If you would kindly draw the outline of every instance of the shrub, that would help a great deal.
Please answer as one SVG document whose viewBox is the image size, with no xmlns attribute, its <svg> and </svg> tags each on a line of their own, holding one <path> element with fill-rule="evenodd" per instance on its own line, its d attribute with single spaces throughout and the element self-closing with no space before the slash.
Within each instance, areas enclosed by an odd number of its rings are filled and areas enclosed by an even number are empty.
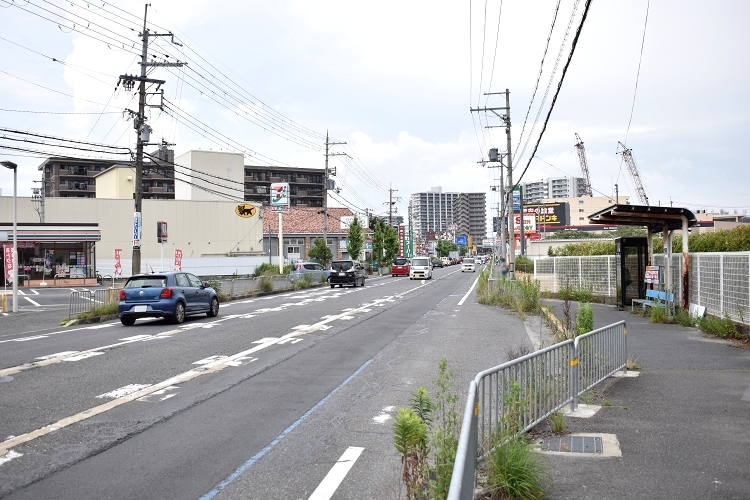
<svg viewBox="0 0 750 500">
<path fill-rule="evenodd" d="M 741 338 L 734 322 L 725 314 L 724 318 L 720 318 L 706 315 L 698 320 L 698 325 L 701 330 L 707 333 L 710 333 L 726 339 L 734 339 Z"/>
<path fill-rule="evenodd" d="M 118 311 L 119 302 L 115 301 L 97 306 L 86 312 L 77 315 L 77 319 L 82 323 L 86 323 L 95 322 L 103 317 L 117 315 Z"/>
<path fill-rule="evenodd" d="M 566 427 L 566 417 L 563 412 L 557 412 L 553 413 L 548 417 L 548 421 L 553 432 L 560 433 L 564 431 Z"/>
<path fill-rule="evenodd" d="M 267 263 L 263 263 L 257 266 L 253 274 L 255 277 L 275 275 L 279 275 L 279 266 L 273 264 Z M 284 266 L 282 274 L 288 275 L 291 270 L 291 264 Z"/>
<path fill-rule="evenodd" d="M 522 272 L 532 274 L 534 273 L 534 260 L 524 256 L 517 256 L 515 263 L 515 270 Z"/>
<path fill-rule="evenodd" d="M 428 452 L 427 441 L 427 425 L 414 411 L 408 408 L 399 408 L 395 417 L 393 429 L 394 435 L 394 444 L 397 450 L 401 454 L 402 472 L 402 479 L 406 487 L 408 499 L 418 499 L 424 482 L 424 473 L 426 469 Z"/>
<path fill-rule="evenodd" d="M 261 276 L 260 279 L 260 290 L 263 292 L 269 292 L 273 291 L 273 284 L 271 276 Z"/>
</svg>

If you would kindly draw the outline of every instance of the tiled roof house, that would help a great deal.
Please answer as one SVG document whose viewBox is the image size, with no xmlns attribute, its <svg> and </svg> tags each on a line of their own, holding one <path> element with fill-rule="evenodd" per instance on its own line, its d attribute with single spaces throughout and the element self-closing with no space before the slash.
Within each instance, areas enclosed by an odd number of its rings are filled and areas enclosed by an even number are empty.
<svg viewBox="0 0 750 500">
<path fill-rule="evenodd" d="M 290 207 L 289 211 L 284 211 L 282 217 L 282 225 L 284 245 L 284 257 L 290 261 L 306 260 L 308 252 L 316 238 L 322 238 L 324 221 L 322 207 Z M 355 214 L 348 208 L 328 208 L 327 246 L 331 249 L 334 259 L 341 259 L 350 257 L 346 252 L 346 241 L 348 230 L 348 224 L 353 218 Z M 268 254 L 270 246 L 271 255 L 278 255 L 278 214 L 275 207 L 263 206 L 263 231 L 264 239 L 263 244 L 264 252 Z M 367 236 L 371 236 L 371 229 L 365 229 Z M 361 223 L 366 223 L 359 218 Z"/>
</svg>

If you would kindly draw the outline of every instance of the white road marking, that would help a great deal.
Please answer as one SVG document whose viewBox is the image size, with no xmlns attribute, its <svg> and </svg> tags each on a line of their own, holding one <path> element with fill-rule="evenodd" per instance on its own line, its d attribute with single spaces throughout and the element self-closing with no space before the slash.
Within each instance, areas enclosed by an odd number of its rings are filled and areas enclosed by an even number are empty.
<svg viewBox="0 0 750 500">
<path fill-rule="evenodd" d="M 78 361 L 89 358 L 104 354 L 103 352 L 86 352 L 82 353 L 72 356 L 63 358 L 63 361 L 68 362 L 73 362 Z"/>
<path fill-rule="evenodd" d="M 55 358 L 66 357 L 70 355 L 76 354 L 80 351 L 66 351 L 58 353 L 57 353 L 50 355 L 34 358 L 40 360 L 46 360 Z"/>
<path fill-rule="evenodd" d="M 22 290 L 17 290 L 17 292 L 18 294 L 23 296 L 26 295 Z"/>
<path fill-rule="evenodd" d="M 39 292 L 36 290 L 32 289 L 30 290 L 33 294 L 38 295 L 39 295 Z"/>
<path fill-rule="evenodd" d="M 8 462 L 13 459 L 16 458 L 23 456 L 23 454 L 18 453 L 13 450 L 9 450 L 5 455 L 1 456 L 0 457 L 0 465 L 2 465 L 7 462 Z"/>
<path fill-rule="evenodd" d="M 142 390 L 142 389 L 150 387 L 150 384 L 130 384 L 120 388 L 107 393 L 96 396 L 96 398 L 106 398 L 119 399 Z M 152 394 L 158 391 L 154 391 L 150 394 Z"/>
<path fill-rule="evenodd" d="M 459 301 L 457 305 L 459 306 L 463 305 L 463 304 L 475 287 L 477 285 L 479 277 L 477 277 L 474 282 L 470 288 L 460 301 Z"/>
<path fill-rule="evenodd" d="M 379 415 L 373 417 L 373 421 L 378 424 L 383 424 L 392 418 L 391 413 L 397 408 L 394 406 L 387 406 L 382 409 Z"/>
<path fill-rule="evenodd" d="M 226 358 L 228 356 L 216 355 L 194 362 L 193 364 L 198 365 L 203 365 L 211 363 L 215 361 L 218 361 Z"/>
<path fill-rule="evenodd" d="M 154 336 L 150 335 L 135 335 L 137 336 L 128 337 L 119 339 L 119 340 L 124 341 L 141 341 L 150 340 L 154 338 Z"/>
<path fill-rule="evenodd" d="M 106 323 L 104 324 L 100 324 L 87 327 L 85 328 L 88 329 L 99 329 L 108 328 L 114 326 L 114 323 Z"/>
<path fill-rule="evenodd" d="M 361 447 L 352 447 L 350 446 L 342 455 L 331 469 L 323 480 L 309 498 L 308 500 L 329 500 L 354 464 L 364 449 Z"/>
<path fill-rule="evenodd" d="M 137 399 L 137 401 L 148 402 L 155 402 L 164 401 L 173 397 L 179 393 L 177 392 L 173 392 L 180 388 L 176 386 L 170 386 L 160 390 L 156 391 L 151 394 Z"/>
<path fill-rule="evenodd" d="M 9 341 L 22 342 L 26 341 L 39 339 L 48 338 L 48 335 L 36 335 L 38 336 L 25 337 L 14 339 L 9 340 Z"/>
</svg>

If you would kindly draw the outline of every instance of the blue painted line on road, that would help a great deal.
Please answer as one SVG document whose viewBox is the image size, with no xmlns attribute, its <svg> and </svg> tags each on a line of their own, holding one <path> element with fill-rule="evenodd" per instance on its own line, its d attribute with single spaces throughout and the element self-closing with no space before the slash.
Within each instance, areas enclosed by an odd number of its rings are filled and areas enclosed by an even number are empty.
<svg viewBox="0 0 750 500">
<path fill-rule="evenodd" d="M 365 363 L 343 382 L 333 390 L 329 394 L 286 429 L 266 447 L 242 465 L 214 488 L 199 499 L 202 500 L 210 500 L 223 489 L 234 481 L 245 471 L 272 449 L 287 435 L 291 432 L 316 410 L 320 407 L 337 392 L 352 380 L 365 368 L 372 362 L 372 358 Z"/>
</svg>

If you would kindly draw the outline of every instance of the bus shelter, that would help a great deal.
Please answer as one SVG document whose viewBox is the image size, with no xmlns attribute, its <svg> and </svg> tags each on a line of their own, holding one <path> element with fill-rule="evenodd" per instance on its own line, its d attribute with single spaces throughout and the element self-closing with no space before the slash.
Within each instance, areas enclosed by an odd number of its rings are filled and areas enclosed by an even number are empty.
<svg viewBox="0 0 750 500">
<path fill-rule="evenodd" d="M 672 290 L 671 273 L 672 238 L 675 230 L 681 230 L 682 236 L 682 260 L 681 281 L 682 289 L 681 306 L 684 310 L 688 310 L 689 286 L 689 247 L 688 242 L 689 228 L 697 225 L 697 219 L 693 213 L 686 208 L 674 207 L 663 207 L 621 204 L 615 204 L 589 216 L 589 220 L 592 224 L 638 226 L 647 228 L 647 266 L 653 265 L 653 233 L 662 233 L 664 245 L 664 282 L 665 290 Z"/>
</svg>

